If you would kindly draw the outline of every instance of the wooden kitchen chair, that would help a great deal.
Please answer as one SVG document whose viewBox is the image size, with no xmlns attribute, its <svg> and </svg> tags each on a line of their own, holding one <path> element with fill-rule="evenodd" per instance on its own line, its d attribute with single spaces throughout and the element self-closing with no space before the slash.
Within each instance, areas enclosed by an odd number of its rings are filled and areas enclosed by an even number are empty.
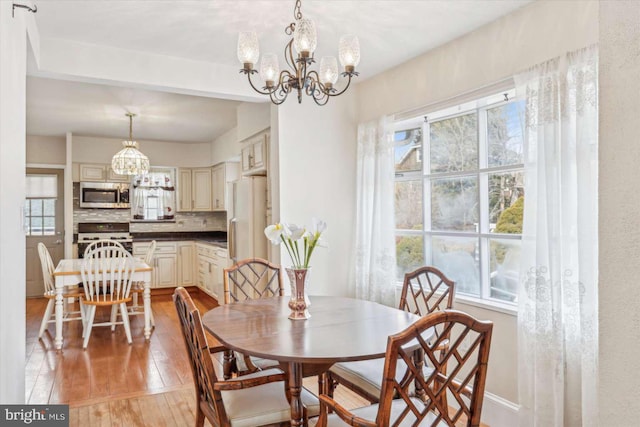
<svg viewBox="0 0 640 427">
<path fill-rule="evenodd" d="M 129 312 L 129 316 L 136 315 L 144 315 L 144 306 L 140 306 L 138 303 L 138 296 L 143 295 L 144 291 L 144 282 L 133 282 L 131 291 L 133 304 L 128 307 Z M 156 247 L 156 240 L 151 241 L 144 258 L 144 262 L 149 265 L 153 267 L 153 260 Z M 150 318 L 151 326 L 155 328 L 155 323 L 152 309 L 150 312 Z"/>
<path fill-rule="evenodd" d="M 284 295 L 284 291 L 280 266 L 273 264 L 266 260 L 258 258 L 240 260 L 234 265 L 224 270 L 224 300 L 225 304 L 252 299 L 266 298 Z M 277 366 L 278 362 L 272 360 L 250 357 L 238 352 L 232 354 L 228 352 L 225 356 L 224 374 L 227 379 L 234 373 L 242 375 L 271 367 Z"/>
<path fill-rule="evenodd" d="M 399 309 L 423 316 L 446 309 L 452 309 L 455 291 L 455 283 L 446 277 L 441 271 L 434 267 L 426 266 L 405 274 L 400 300 Z M 336 363 L 327 371 L 325 382 L 329 396 L 333 396 L 333 392 L 337 385 L 341 384 L 373 403 L 378 402 L 382 386 L 384 359 L 374 359 L 362 361 Z M 402 378 L 406 371 L 406 366 L 399 362 L 397 375 Z"/>
<path fill-rule="evenodd" d="M 120 245 L 104 245 L 90 246 L 85 252 L 81 270 L 85 295 L 84 303 L 86 307 L 86 321 L 84 335 L 83 348 L 87 348 L 93 326 L 110 326 L 113 332 L 117 324 L 123 324 L 128 343 L 132 342 L 127 308 L 126 304 L 132 300 L 130 294 L 133 274 L 135 270 L 135 262 L 131 254 Z M 94 324 L 95 313 L 98 306 L 108 306 L 112 308 L 110 321 Z M 118 309 L 122 318 L 122 322 L 116 322 L 116 315 Z"/>
<path fill-rule="evenodd" d="M 465 425 L 469 427 L 479 426 L 483 400 L 493 323 L 480 321 L 461 311 L 445 310 L 426 315 L 405 330 L 388 338 L 379 403 L 349 411 L 327 395 L 320 395 L 321 411 L 316 427 L 357 426 L 361 427 L 414 426 L 452 426 Z M 434 368 L 425 376 L 422 366 L 422 357 L 414 357 L 417 352 L 423 354 Z M 434 328 L 443 331 L 438 338 L 430 341 L 422 339 L 424 335 Z M 397 366 L 400 362 L 409 367 L 405 376 L 397 378 Z M 447 393 L 454 397 L 457 406 L 450 408 L 446 403 L 445 397 Z M 425 393 L 421 398 L 415 396 L 412 390 L 414 384 Z M 329 415 L 330 409 L 335 413 Z"/>
<path fill-rule="evenodd" d="M 208 344 L 202 324 L 200 314 L 185 288 L 178 287 L 173 296 L 187 350 L 194 379 L 196 395 L 196 427 L 203 427 L 205 418 L 214 426 L 239 426 L 254 427 L 268 425 L 288 425 L 291 415 L 291 409 L 285 393 L 285 374 L 278 370 L 267 370 L 235 379 L 222 381 L 217 377 L 211 354 L 227 350 L 222 346 L 211 348 Z M 301 396 L 305 409 L 305 418 L 319 413 L 318 399 L 303 387 Z"/>
<path fill-rule="evenodd" d="M 48 301 L 42 320 L 38 336 L 41 339 L 48 324 L 56 321 L 51 319 L 54 310 L 56 293 L 53 275 L 55 268 L 52 259 L 48 250 L 44 243 L 39 242 L 37 246 L 39 256 L 41 263 L 44 286 L 44 296 Z M 84 292 L 82 288 L 73 288 L 65 287 L 63 290 L 63 296 L 64 300 L 63 307 L 63 321 L 81 320 L 84 327 L 84 307 L 81 300 L 84 296 Z M 67 298 L 77 298 L 80 305 L 79 311 L 67 312 Z"/>
</svg>

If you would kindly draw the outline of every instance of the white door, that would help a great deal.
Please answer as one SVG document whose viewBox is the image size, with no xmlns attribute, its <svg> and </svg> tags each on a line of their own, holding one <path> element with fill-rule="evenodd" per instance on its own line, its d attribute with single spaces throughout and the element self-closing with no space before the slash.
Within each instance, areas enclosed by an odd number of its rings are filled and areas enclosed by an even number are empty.
<svg viewBox="0 0 640 427">
<path fill-rule="evenodd" d="M 30 168 L 26 170 L 27 178 L 27 197 L 25 201 L 24 219 L 26 236 L 26 293 L 27 297 L 42 296 L 44 289 L 41 265 L 37 249 L 37 244 L 43 241 L 51 256 L 55 266 L 64 255 L 63 237 L 64 233 L 64 196 L 63 183 L 64 171 L 60 169 L 38 169 Z"/>
</svg>

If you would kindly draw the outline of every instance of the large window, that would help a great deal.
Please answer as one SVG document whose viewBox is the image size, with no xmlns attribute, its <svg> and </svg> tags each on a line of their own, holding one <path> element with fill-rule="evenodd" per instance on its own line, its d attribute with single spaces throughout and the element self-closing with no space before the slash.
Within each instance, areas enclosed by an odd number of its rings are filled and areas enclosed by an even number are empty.
<svg viewBox="0 0 640 427">
<path fill-rule="evenodd" d="M 409 271 L 423 265 L 434 265 L 456 282 L 457 293 L 482 299 L 516 302 L 524 200 L 523 181 L 523 102 L 516 100 L 504 100 L 505 96 L 501 96 L 491 97 L 417 118 L 398 122 L 395 129 L 395 201 L 397 269 L 399 281 Z"/>
</svg>

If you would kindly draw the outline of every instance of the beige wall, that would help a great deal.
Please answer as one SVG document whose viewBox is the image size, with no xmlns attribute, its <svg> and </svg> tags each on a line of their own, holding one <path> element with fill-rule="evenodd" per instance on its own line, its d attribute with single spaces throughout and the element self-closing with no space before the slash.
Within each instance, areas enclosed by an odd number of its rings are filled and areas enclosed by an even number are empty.
<svg viewBox="0 0 640 427">
<path fill-rule="evenodd" d="M 26 140 L 26 160 L 27 164 L 65 165 L 66 161 L 66 137 L 64 136 L 57 137 L 49 136 L 41 136 L 27 135 Z"/>
<path fill-rule="evenodd" d="M 551 1 L 541 0 L 532 3 L 475 31 L 386 72 L 368 79 L 357 86 L 358 100 L 358 122 L 431 104 L 491 85 L 546 60 L 594 43 L 598 42 L 598 3 L 594 1 Z M 487 383 L 487 391 L 517 404 L 517 323 L 516 316 L 458 303 L 456 307 L 465 310 L 482 319 L 493 321 L 495 326 Z M 343 164 L 343 167 L 354 168 L 354 164 Z"/>
<path fill-rule="evenodd" d="M 352 92 L 330 100 L 326 106 L 320 107 L 305 95 L 302 104 L 296 103 L 295 94 L 277 109 L 279 180 L 278 198 L 279 202 L 279 215 L 274 212 L 274 221 L 310 226 L 312 217 L 317 217 L 327 222 L 328 229 L 324 236 L 330 248 L 316 248 L 311 261 L 313 267 L 309 293 L 321 295 L 353 296 L 354 291 L 349 283 L 354 225 L 355 198 L 356 132 L 354 96 Z M 283 266 L 291 266 L 291 260 L 283 248 L 280 254 Z"/>
<path fill-rule="evenodd" d="M 239 161 L 242 147 L 237 137 L 237 128 L 234 128 L 214 140 L 211 145 L 211 156 L 212 164 L 215 164 L 233 159 Z"/>
<path fill-rule="evenodd" d="M 598 2 L 573 0 L 538 0 L 465 36 L 358 84 L 358 122 L 374 119 L 385 114 L 391 114 L 437 102 L 496 82 L 522 71 L 531 66 L 562 54 L 598 42 Z"/>
<path fill-rule="evenodd" d="M 196 167 L 207 167 L 212 165 L 211 156 L 211 143 L 181 143 L 157 141 L 143 141 L 138 141 L 138 145 L 141 152 L 148 156 L 152 167 L 157 166 Z M 74 162 L 81 163 L 101 163 L 110 164 L 113 155 L 122 148 L 122 139 L 91 137 L 73 135 L 72 157 Z"/>
<path fill-rule="evenodd" d="M 640 1 L 601 1 L 600 8 L 599 134 L 599 328 L 599 384 L 600 426 L 626 426 L 637 425 L 640 418 L 640 406 L 638 402 L 638 373 L 640 369 L 640 295 L 638 288 L 640 273 L 640 234 L 638 228 L 640 213 L 640 195 L 636 187 L 639 180 L 638 168 L 640 151 Z"/>
<path fill-rule="evenodd" d="M 242 141 L 269 127 L 271 118 L 270 108 L 271 104 L 266 96 L 263 103 L 242 103 L 237 108 L 237 140 Z"/>
</svg>

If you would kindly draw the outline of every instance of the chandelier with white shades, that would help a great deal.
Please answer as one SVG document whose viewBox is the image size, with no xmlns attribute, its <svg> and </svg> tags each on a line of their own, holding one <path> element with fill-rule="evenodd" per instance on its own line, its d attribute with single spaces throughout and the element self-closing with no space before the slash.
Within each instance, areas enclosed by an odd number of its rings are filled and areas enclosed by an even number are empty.
<svg viewBox="0 0 640 427">
<path fill-rule="evenodd" d="M 124 148 L 113 156 L 111 165 L 114 172 L 121 175 L 138 175 L 148 173 L 150 166 L 148 157 L 138 150 L 137 142 L 133 140 L 132 133 L 132 121 L 136 114 L 130 113 L 124 114 L 129 117 L 130 126 L 129 127 L 129 140 L 122 141 Z"/>
<path fill-rule="evenodd" d="M 345 87 L 339 91 L 334 87 L 340 75 L 336 58 L 332 56 L 321 57 L 319 71 L 311 70 L 310 66 L 315 62 L 314 54 L 317 44 L 317 37 L 315 25 L 311 19 L 303 18 L 301 11 L 301 0 L 297 0 L 294 9 L 294 22 L 285 28 L 285 34 L 293 36 L 283 50 L 288 69 L 280 71 L 277 54 L 267 53 L 263 55 L 259 70 L 260 76 L 265 83 L 261 90 L 252 82 L 252 75 L 259 72 L 254 68 L 259 58 L 259 43 L 255 32 L 240 32 L 237 49 L 239 61 L 244 65 L 240 72 L 246 74 L 253 89 L 262 95 L 268 95 L 273 103 L 278 105 L 284 102 L 290 92 L 297 91 L 298 102 L 302 103 L 302 94 L 310 95 L 318 105 L 325 105 L 331 97 L 340 95 L 347 90 L 353 77 L 358 75 L 355 69 L 360 60 L 360 49 L 358 37 L 351 35 L 342 36 L 339 43 L 339 58 L 344 71 L 340 74 L 348 79 Z M 294 47 L 298 56 L 294 56 Z"/>
</svg>

